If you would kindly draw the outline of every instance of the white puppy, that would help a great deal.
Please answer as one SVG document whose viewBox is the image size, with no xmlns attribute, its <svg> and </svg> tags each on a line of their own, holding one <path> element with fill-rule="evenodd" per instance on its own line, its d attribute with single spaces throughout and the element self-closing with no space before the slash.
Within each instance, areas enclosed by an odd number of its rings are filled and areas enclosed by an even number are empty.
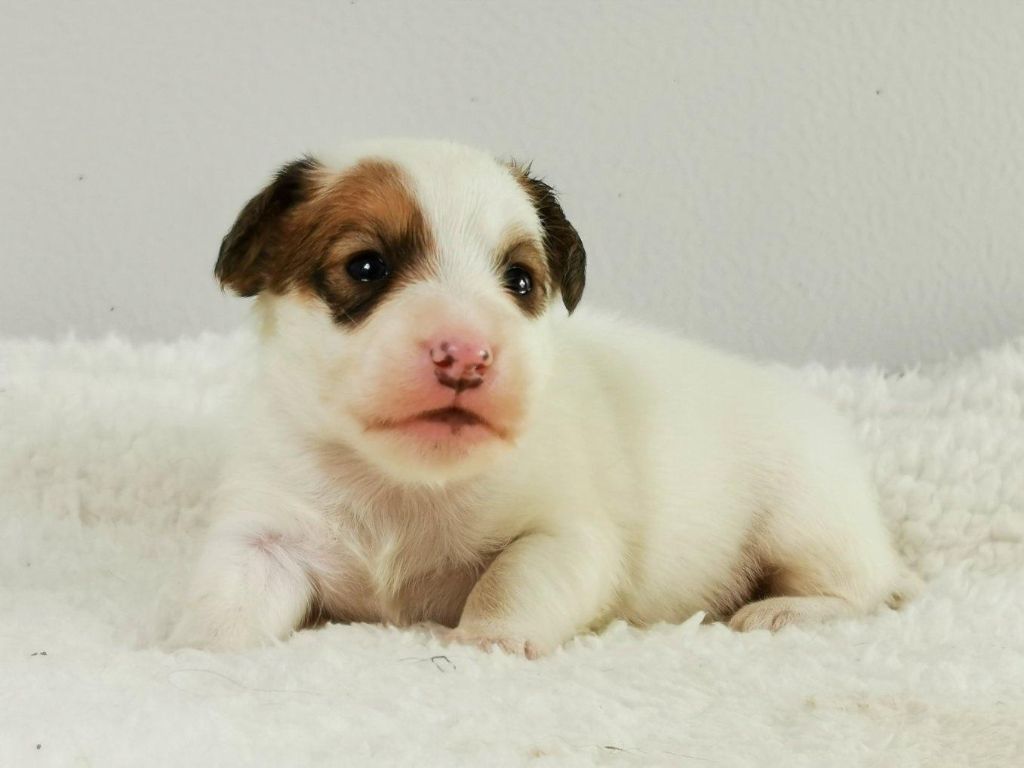
<svg viewBox="0 0 1024 768">
<path fill-rule="evenodd" d="M 682 620 L 700 610 L 743 631 L 862 614 L 899 599 L 914 583 L 894 552 L 854 440 L 838 416 L 788 378 L 700 346 L 609 317 L 575 313 L 584 285 L 585 253 L 549 186 L 478 151 L 446 143 L 391 141 L 359 146 L 337 157 L 307 158 L 288 165 L 245 207 L 221 248 L 216 273 L 224 285 L 256 300 L 262 339 L 261 374 L 245 437 L 227 471 L 213 525 L 172 644 L 231 649 L 277 640 L 318 619 L 450 626 L 449 639 L 534 656 L 619 617 L 638 625 Z"/>
</svg>

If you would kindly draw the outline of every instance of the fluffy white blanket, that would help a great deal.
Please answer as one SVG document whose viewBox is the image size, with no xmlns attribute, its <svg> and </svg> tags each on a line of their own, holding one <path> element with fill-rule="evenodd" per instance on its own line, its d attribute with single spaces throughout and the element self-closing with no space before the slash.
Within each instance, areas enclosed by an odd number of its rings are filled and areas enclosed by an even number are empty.
<svg viewBox="0 0 1024 768">
<path fill-rule="evenodd" d="M 116 340 L 92 343 L 0 341 L 0 765 L 265 765 L 808 766 L 1021 766 L 1024 754 L 1024 340 L 948 365 L 891 377 L 874 370 L 804 369 L 805 378 L 852 417 L 869 452 L 886 515 L 910 564 L 929 582 L 925 593 L 907 609 L 820 627 L 743 635 L 698 620 L 641 631 L 615 624 L 602 636 L 580 638 L 551 657 L 535 662 L 440 645 L 424 632 L 360 625 L 304 631 L 283 645 L 236 655 L 159 651 L 150 646 L 172 614 L 223 452 L 226 404 L 238 391 L 250 344 L 244 337 L 205 337 L 168 345 L 135 347 Z"/>
</svg>

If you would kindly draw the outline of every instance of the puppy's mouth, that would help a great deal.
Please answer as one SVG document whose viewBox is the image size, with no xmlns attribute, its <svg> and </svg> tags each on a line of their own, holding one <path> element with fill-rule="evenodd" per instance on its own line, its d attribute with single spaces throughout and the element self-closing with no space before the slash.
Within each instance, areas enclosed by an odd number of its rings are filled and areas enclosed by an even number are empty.
<svg viewBox="0 0 1024 768">
<path fill-rule="evenodd" d="M 485 432 L 502 439 L 507 437 L 504 431 L 473 411 L 453 405 L 446 407 L 424 411 L 409 417 L 395 420 L 391 419 L 380 419 L 367 426 L 371 430 L 391 430 L 413 432 L 420 432 L 426 430 L 435 435 L 439 432 L 459 436 L 466 432 Z"/>
<path fill-rule="evenodd" d="M 473 412 L 456 406 L 452 406 L 424 412 L 413 418 L 427 422 L 435 422 L 447 425 L 454 431 L 469 426 L 481 425 L 489 428 L 490 424 Z"/>
</svg>

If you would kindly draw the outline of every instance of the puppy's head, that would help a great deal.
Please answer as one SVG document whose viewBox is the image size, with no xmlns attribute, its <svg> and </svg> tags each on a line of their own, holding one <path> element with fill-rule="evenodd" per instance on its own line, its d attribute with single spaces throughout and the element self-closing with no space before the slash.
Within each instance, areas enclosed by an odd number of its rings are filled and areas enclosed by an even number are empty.
<svg viewBox="0 0 1024 768">
<path fill-rule="evenodd" d="M 268 360 L 265 371 L 275 406 L 313 436 L 348 446 L 389 477 L 400 481 L 438 483 L 482 472 L 528 428 L 531 413 L 552 365 L 550 327 L 554 317 L 572 311 L 582 296 L 585 274 L 585 250 L 550 188 L 521 168 L 500 163 L 475 150 L 436 142 L 389 142 L 358 147 L 337 158 L 307 157 L 283 167 L 274 180 L 245 206 L 222 245 L 215 272 L 223 285 L 244 296 L 258 296 Z"/>
</svg>

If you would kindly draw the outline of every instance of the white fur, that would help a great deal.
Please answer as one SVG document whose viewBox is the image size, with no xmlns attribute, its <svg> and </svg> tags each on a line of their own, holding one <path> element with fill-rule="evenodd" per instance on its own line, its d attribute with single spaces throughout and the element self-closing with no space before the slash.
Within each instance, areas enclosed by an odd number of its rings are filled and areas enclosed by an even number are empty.
<svg viewBox="0 0 1024 768">
<path fill-rule="evenodd" d="M 927 592 L 902 611 L 766 633 L 733 633 L 721 624 L 660 625 L 637 632 L 618 621 L 598 636 L 583 635 L 539 663 L 450 645 L 424 631 L 369 624 L 337 624 L 298 633 L 285 644 L 234 654 L 181 650 L 169 655 L 149 647 L 175 617 L 227 448 L 223 436 L 240 392 L 249 386 L 253 344 L 248 334 L 137 345 L 119 339 L 50 341 L 0 339 L 0 591 L 3 682 L 0 766 L 190 766 L 194 765 L 519 766 L 963 766 L 1020 768 L 1024 713 L 1024 339 L 897 377 L 872 369 L 828 369 L 813 364 L 798 372 L 799 380 L 847 413 L 865 450 L 885 517 L 909 563 L 928 580 Z"/>
<path fill-rule="evenodd" d="M 555 296 L 547 313 L 535 319 L 521 313 L 495 273 L 494 250 L 510 226 L 543 237 L 529 199 L 505 167 L 477 152 L 449 145 L 402 143 L 360 147 L 337 158 L 338 170 L 361 156 L 387 157 L 403 168 L 437 242 L 432 275 L 390 296 L 364 324 L 348 331 L 335 326 L 323 305 L 292 295 L 259 298 L 264 332 L 261 384 L 219 498 L 220 513 L 196 572 L 191 598 L 171 642 L 232 649 L 286 637 L 301 624 L 311 605 L 322 605 L 331 616 L 404 625 L 424 621 L 454 626 L 449 639 L 534 655 L 547 653 L 577 633 L 623 618 L 639 625 L 681 621 L 702 610 L 745 630 L 868 612 L 914 586 L 888 539 L 855 442 L 839 416 L 803 390 L 794 378 L 622 320 L 582 310 L 569 317 Z M 462 452 L 419 450 L 399 437 L 366 432 L 363 417 L 391 398 L 389 387 L 424 332 L 448 322 L 484 328 L 500 351 L 508 437 Z M 761 569 L 769 571 L 781 596 L 739 608 Z"/>
</svg>

